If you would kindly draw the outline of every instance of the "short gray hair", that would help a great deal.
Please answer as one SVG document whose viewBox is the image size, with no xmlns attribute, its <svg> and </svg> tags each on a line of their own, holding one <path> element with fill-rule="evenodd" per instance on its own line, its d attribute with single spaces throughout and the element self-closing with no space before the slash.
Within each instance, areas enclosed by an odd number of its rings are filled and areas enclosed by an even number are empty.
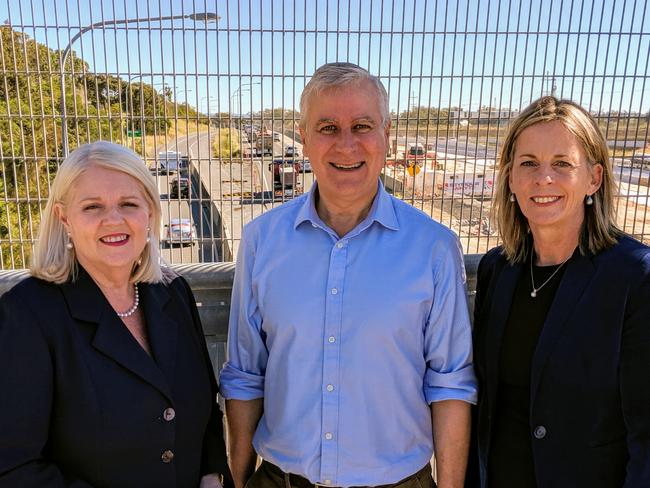
<svg viewBox="0 0 650 488">
<path fill-rule="evenodd" d="M 302 92 L 300 100 L 300 111 L 301 115 L 300 126 L 304 128 L 307 118 L 308 106 L 312 98 L 328 88 L 339 88 L 362 83 L 368 81 L 374 88 L 378 98 L 379 108 L 382 118 L 382 123 L 385 128 L 390 120 L 390 115 L 388 105 L 388 95 L 386 90 L 379 78 L 371 74 L 365 69 L 355 64 L 346 62 L 336 62 L 323 65 L 316 70 Z"/>
<path fill-rule="evenodd" d="M 143 250 L 139 264 L 135 265 L 130 278 L 130 282 L 144 282 L 155 283 L 172 279 L 161 269 L 159 248 L 161 217 L 160 199 L 157 185 L 141 157 L 131 150 L 123 146 L 105 141 L 100 141 L 89 144 L 82 145 L 70 154 L 61 165 L 51 186 L 49 198 L 42 216 L 39 231 L 39 235 L 32 257 L 30 269 L 32 275 L 47 281 L 60 284 L 75 278 L 77 264 L 74 249 L 70 250 L 66 249 L 67 239 L 67 232 L 55 213 L 55 207 L 57 203 L 65 204 L 76 180 L 90 167 L 98 167 L 123 173 L 133 177 L 142 185 L 145 198 L 150 208 L 151 213 L 149 241 Z"/>
</svg>

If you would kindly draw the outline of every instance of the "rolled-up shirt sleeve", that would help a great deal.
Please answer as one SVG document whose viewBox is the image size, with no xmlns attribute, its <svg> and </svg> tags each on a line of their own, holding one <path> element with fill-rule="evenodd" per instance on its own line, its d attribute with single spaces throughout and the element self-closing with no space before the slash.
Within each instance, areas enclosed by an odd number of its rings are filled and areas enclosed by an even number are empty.
<svg viewBox="0 0 650 488">
<path fill-rule="evenodd" d="M 427 368 L 424 378 L 424 395 L 428 403 L 446 400 L 460 400 L 475 404 L 477 400 L 477 385 L 472 362 L 472 341 L 471 326 L 468 310 L 463 258 L 458 240 L 454 237 L 434 251 L 439 255 L 433 271 L 435 286 L 433 303 L 425 329 L 424 352 Z"/>
<path fill-rule="evenodd" d="M 254 239 L 249 226 L 244 230 L 238 254 L 232 293 L 227 349 L 227 360 L 220 374 L 220 392 L 226 399 L 251 400 L 263 397 L 266 366 L 268 359 L 268 351 L 263 337 L 262 326 L 262 320 L 257 301 L 253 280 L 255 253 Z"/>
</svg>

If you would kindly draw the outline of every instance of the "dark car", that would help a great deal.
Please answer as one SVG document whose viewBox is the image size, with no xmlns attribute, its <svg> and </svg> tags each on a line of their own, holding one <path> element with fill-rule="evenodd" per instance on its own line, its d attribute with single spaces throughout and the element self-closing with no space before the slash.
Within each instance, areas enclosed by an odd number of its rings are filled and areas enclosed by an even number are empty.
<svg viewBox="0 0 650 488">
<path fill-rule="evenodd" d="M 294 146 L 289 145 L 285 149 L 285 157 L 292 157 L 299 158 L 300 156 L 300 151 Z"/>
<path fill-rule="evenodd" d="M 178 198 L 180 193 L 180 198 L 189 198 L 189 178 L 187 177 L 180 176 L 173 179 L 170 186 L 170 198 Z"/>
</svg>

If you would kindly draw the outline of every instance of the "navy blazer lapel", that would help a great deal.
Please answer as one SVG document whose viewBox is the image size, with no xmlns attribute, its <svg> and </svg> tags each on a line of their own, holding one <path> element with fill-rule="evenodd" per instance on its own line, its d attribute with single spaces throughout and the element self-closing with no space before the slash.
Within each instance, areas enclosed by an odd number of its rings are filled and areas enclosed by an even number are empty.
<svg viewBox="0 0 650 488">
<path fill-rule="evenodd" d="M 72 318 L 97 325 L 92 342 L 93 347 L 159 390 L 171 401 L 171 390 L 161 370 L 142 348 L 116 314 L 99 288 L 89 275 L 80 267 L 79 278 L 74 282 L 65 283 L 62 287 Z"/>
<path fill-rule="evenodd" d="M 177 310 L 169 305 L 173 304 L 169 291 L 162 284 L 141 284 L 141 297 L 149 333 L 149 338 L 153 357 L 166 378 L 173 378 L 175 369 L 179 322 L 172 314 Z"/>
<path fill-rule="evenodd" d="M 569 319 L 577 306 L 584 292 L 594 276 L 595 268 L 591 257 L 586 257 L 579 254 L 567 263 L 567 268 L 559 285 L 548 313 L 534 353 L 531 369 L 531 387 L 530 391 L 531 405 L 533 405 L 543 368 L 547 360 Z"/>
<path fill-rule="evenodd" d="M 499 374 L 499 360 L 505 326 L 509 315 L 515 288 L 522 269 L 521 265 L 512 265 L 506 262 L 496 280 L 490 282 L 492 298 L 488 324 L 492 324 L 492 328 L 486 332 L 486 345 L 485 349 L 486 361 L 486 380 L 488 384 L 487 390 L 495 394 L 488 400 L 493 407 L 495 401 Z"/>
</svg>

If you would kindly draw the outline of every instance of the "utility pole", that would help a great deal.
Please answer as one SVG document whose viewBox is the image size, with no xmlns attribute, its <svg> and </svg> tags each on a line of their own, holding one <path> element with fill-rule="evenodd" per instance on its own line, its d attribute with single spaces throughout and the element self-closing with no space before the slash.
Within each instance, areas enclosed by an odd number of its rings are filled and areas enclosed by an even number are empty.
<svg viewBox="0 0 650 488">
<path fill-rule="evenodd" d="M 417 97 L 414 91 L 412 91 L 411 94 L 410 98 L 409 96 L 410 107 L 409 112 L 415 111 L 416 107 L 416 106 L 415 102 L 417 101 Z"/>
<path fill-rule="evenodd" d="M 551 79 L 551 96 L 556 97 L 557 87 L 556 83 L 555 82 L 555 77 L 554 75 Z"/>
</svg>

